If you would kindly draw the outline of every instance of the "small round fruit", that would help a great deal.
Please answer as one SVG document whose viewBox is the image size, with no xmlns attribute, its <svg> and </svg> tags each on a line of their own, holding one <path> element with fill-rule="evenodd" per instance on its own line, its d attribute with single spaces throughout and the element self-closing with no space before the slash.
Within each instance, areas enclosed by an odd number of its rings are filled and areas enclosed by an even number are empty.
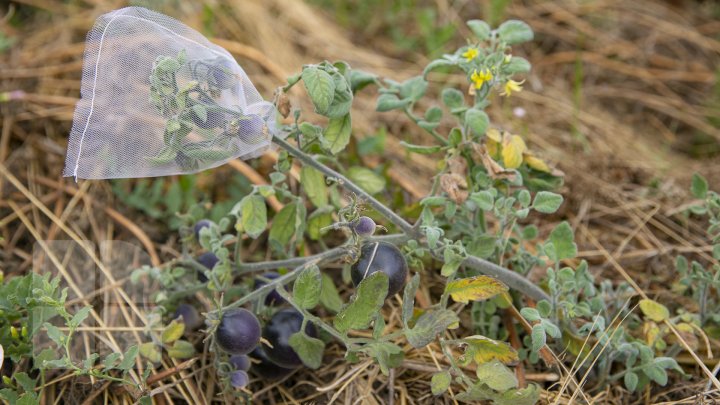
<svg viewBox="0 0 720 405">
<path fill-rule="evenodd" d="M 195 224 L 193 229 L 195 237 L 198 241 L 200 238 L 200 233 L 202 229 L 211 227 L 215 224 L 213 223 L 215 222 L 205 219 L 199 221 Z"/>
<path fill-rule="evenodd" d="M 251 353 L 249 356 L 258 361 L 258 362 L 252 364 L 250 371 L 267 380 L 276 380 L 284 377 L 290 374 L 295 368 L 288 368 L 282 367 L 274 363 L 268 358 L 265 349 L 259 344 Z"/>
<path fill-rule="evenodd" d="M 376 224 L 373 219 L 366 216 L 361 216 L 356 220 L 351 223 L 351 227 L 356 234 L 363 237 L 368 237 L 373 235 L 376 229 Z"/>
<path fill-rule="evenodd" d="M 227 311 L 223 314 L 219 325 L 216 331 L 216 341 L 221 349 L 231 354 L 236 354 L 240 355 L 249 353 L 256 347 L 260 340 L 261 328 L 258 320 L 253 313 L 245 309 L 239 308 L 234 308 Z"/>
<path fill-rule="evenodd" d="M 259 116 L 254 114 L 252 114 L 237 120 L 238 127 L 237 132 L 238 137 L 245 143 L 256 144 L 267 139 L 266 124 L 264 120 Z"/>
<path fill-rule="evenodd" d="M 234 67 L 230 61 L 225 58 L 221 59 L 209 69 L 209 81 L 215 86 L 220 89 L 229 89 L 238 83 L 238 77 L 234 71 Z"/>
<path fill-rule="evenodd" d="M 236 370 L 230 374 L 230 382 L 233 387 L 238 388 L 243 388 L 248 385 L 249 381 L 249 377 L 246 371 L 240 370 Z"/>
<path fill-rule="evenodd" d="M 400 250 L 395 246 L 391 244 L 383 242 L 370 242 L 364 244 L 361 248 L 360 258 L 355 262 L 351 268 L 351 277 L 354 285 L 356 286 L 364 279 L 371 274 L 381 271 L 389 277 L 388 297 L 400 292 L 405 283 L 408 272 L 408 266 L 405 258 Z"/>
<path fill-rule="evenodd" d="M 229 360 L 229 362 L 234 368 L 236 370 L 249 371 L 251 364 L 249 357 L 246 355 L 232 355 Z"/>
<path fill-rule="evenodd" d="M 287 301 L 275 290 L 273 290 L 266 295 L 265 302 L 266 305 L 274 306 L 275 305 L 281 305 Z M 268 279 L 272 280 L 278 278 L 280 275 L 274 272 L 268 272 L 261 275 L 262 278 Z M 257 289 L 267 284 L 266 282 L 256 277 L 254 284 L 254 288 Z"/>
<path fill-rule="evenodd" d="M 196 261 L 205 267 L 211 271 L 219 261 L 219 259 L 213 252 L 207 252 L 197 257 Z M 197 276 L 198 280 L 203 283 L 208 281 L 206 275 L 202 272 L 198 270 Z"/>
<path fill-rule="evenodd" d="M 183 303 L 178 306 L 174 314 L 174 319 L 180 318 L 185 325 L 186 330 L 194 330 L 198 328 L 203 324 L 203 320 L 196 308 L 192 305 Z"/>
<path fill-rule="evenodd" d="M 269 342 L 272 347 L 265 348 L 265 352 L 270 360 L 281 367 L 290 368 L 301 366 L 303 364 L 301 360 L 289 343 L 290 337 L 295 333 L 299 332 L 301 328 L 304 316 L 294 309 L 284 309 L 275 313 L 263 330 L 263 337 Z M 308 336 L 316 337 L 316 332 L 314 325 L 308 322 L 305 332 Z"/>
</svg>

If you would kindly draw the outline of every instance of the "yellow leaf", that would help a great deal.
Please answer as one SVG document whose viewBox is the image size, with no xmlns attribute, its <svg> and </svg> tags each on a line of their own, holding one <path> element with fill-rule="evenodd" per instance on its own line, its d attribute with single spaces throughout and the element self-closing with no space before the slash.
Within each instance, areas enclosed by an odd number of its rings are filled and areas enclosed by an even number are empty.
<svg viewBox="0 0 720 405">
<path fill-rule="evenodd" d="M 469 301 L 477 301 L 489 299 L 498 294 L 507 291 L 508 287 L 501 282 L 491 277 L 482 275 L 474 277 L 461 279 L 453 281 L 447 284 L 445 292 L 449 293 L 453 300 L 457 302 L 467 303 Z"/>
<path fill-rule="evenodd" d="M 481 335 L 474 335 L 462 340 L 468 345 L 464 355 L 472 359 L 478 364 L 486 363 L 493 360 L 497 360 L 505 364 L 513 364 L 519 361 L 518 353 L 507 343 L 493 340 Z"/>
<path fill-rule="evenodd" d="M 506 134 L 503 140 L 503 148 L 502 152 L 503 162 L 506 168 L 511 169 L 517 168 L 522 164 L 523 158 L 523 153 L 526 149 L 526 145 L 521 137 L 517 135 L 512 135 Z"/>
<path fill-rule="evenodd" d="M 656 322 L 661 322 L 669 318 L 670 314 L 668 309 L 663 305 L 653 300 L 647 299 L 642 299 L 639 304 L 641 310 L 646 317 Z"/>
<path fill-rule="evenodd" d="M 174 320 L 163 329 L 161 340 L 163 344 L 168 344 L 172 343 L 178 339 L 183 335 L 185 328 L 184 322 L 179 322 Z"/>
<path fill-rule="evenodd" d="M 497 143 L 501 143 L 502 139 L 501 134 L 499 130 L 495 128 L 489 128 L 486 132 L 486 136 L 491 140 Z"/>
<path fill-rule="evenodd" d="M 548 165 L 542 160 L 530 154 L 525 154 L 524 159 L 525 163 L 531 168 L 536 170 L 548 173 L 551 171 Z"/>
<path fill-rule="evenodd" d="M 141 344 L 139 348 L 139 352 L 141 356 L 145 358 L 154 363 L 159 363 L 162 359 L 162 355 L 158 347 L 152 342 L 147 342 Z"/>
</svg>

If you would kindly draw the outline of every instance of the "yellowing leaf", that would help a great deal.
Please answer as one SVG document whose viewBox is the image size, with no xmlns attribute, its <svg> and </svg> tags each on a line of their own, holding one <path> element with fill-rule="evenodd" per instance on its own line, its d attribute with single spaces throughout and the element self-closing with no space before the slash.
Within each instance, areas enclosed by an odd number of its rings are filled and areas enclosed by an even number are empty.
<svg viewBox="0 0 720 405">
<path fill-rule="evenodd" d="M 481 335 L 474 335 L 462 340 L 468 345 L 465 352 L 466 361 L 473 360 L 478 364 L 483 364 L 496 359 L 504 364 L 513 364 L 519 361 L 518 353 L 507 343 L 493 340 Z"/>
<path fill-rule="evenodd" d="M 457 302 L 466 303 L 469 301 L 477 301 L 489 299 L 498 294 L 503 292 L 508 291 L 508 287 L 496 279 L 491 277 L 482 275 L 474 277 L 466 278 L 453 281 L 447 284 L 446 288 L 446 292 L 450 294 L 453 300 Z"/>
<path fill-rule="evenodd" d="M 525 154 L 524 159 L 525 163 L 531 168 L 540 171 L 545 172 L 550 174 L 551 170 L 547 164 L 542 160 L 530 154 Z"/>
<path fill-rule="evenodd" d="M 174 319 L 171 323 L 166 326 L 162 333 L 161 340 L 163 344 L 170 344 L 174 342 L 178 339 L 183 335 L 185 328 L 184 322 L 178 322 Z"/>
<path fill-rule="evenodd" d="M 641 310 L 646 317 L 656 322 L 661 322 L 669 318 L 670 314 L 668 309 L 663 305 L 653 300 L 647 299 L 642 299 L 639 304 Z"/>
<path fill-rule="evenodd" d="M 505 134 L 503 141 L 503 147 L 502 154 L 504 166 L 508 169 L 514 169 L 519 167 L 523 161 L 523 153 L 526 149 L 526 145 L 521 137 L 517 135 L 513 135 Z"/>
<path fill-rule="evenodd" d="M 495 128 L 489 128 L 486 132 L 486 136 L 491 140 L 497 143 L 501 143 L 502 139 L 501 134 L 499 130 Z"/>
</svg>

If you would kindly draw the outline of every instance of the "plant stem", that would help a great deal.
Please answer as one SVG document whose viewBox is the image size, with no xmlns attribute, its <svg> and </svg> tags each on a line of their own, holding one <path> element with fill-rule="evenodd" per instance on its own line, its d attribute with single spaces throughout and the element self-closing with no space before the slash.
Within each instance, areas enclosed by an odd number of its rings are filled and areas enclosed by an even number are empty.
<svg viewBox="0 0 720 405">
<path fill-rule="evenodd" d="M 274 135 L 273 141 L 299 160 L 305 164 L 318 170 L 329 177 L 333 177 L 340 180 L 342 186 L 350 190 L 361 197 L 377 211 L 409 236 L 413 236 L 413 229 L 412 225 L 358 186 L 341 174 L 314 159 L 298 149 L 286 141 Z"/>
</svg>

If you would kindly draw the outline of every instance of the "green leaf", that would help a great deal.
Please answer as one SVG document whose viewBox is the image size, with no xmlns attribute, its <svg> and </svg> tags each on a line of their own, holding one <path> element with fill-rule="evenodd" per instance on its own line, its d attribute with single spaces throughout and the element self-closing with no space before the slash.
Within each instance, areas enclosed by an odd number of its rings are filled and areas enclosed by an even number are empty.
<svg viewBox="0 0 720 405">
<path fill-rule="evenodd" d="M 394 94 L 386 94 L 388 93 L 379 95 L 377 100 L 376 111 L 381 112 L 385 112 L 397 109 L 402 109 L 411 103 L 411 99 L 400 99 Z"/>
<path fill-rule="evenodd" d="M 427 112 L 425 114 L 425 119 L 427 122 L 434 123 L 438 123 L 441 121 L 443 113 L 441 108 L 437 107 L 438 106 L 434 106 L 425 111 Z"/>
<path fill-rule="evenodd" d="M 68 326 L 72 328 L 76 328 L 87 318 L 89 314 L 92 309 L 93 308 L 89 306 L 85 306 L 76 312 L 69 322 L 68 321 Z"/>
<path fill-rule="evenodd" d="M 13 377 L 18 384 L 22 387 L 25 392 L 30 392 L 34 390 L 36 385 L 36 380 L 29 377 L 27 373 L 23 372 L 18 372 L 13 374 Z"/>
<path fill-rule="evenodd" d="M 377 75 L 362 71 L 354 69 L 350 71 L 350 82 L 351 88 L 354 93 L 361 90 L 368 85 L 373 84 L 377 79 Z"/>
<path fill-rule="evenodd" d="M 508 64 L 506 64 L 503 68 L 507 74 L 511 75 L 517 73 L 528 73 L 531 69 L 531 64 L 526 59 L 521 57 L 513 56 L 510 60 Z"/>
<path fill-rule="evenodd" d="M 453 300 L 457 302 L 466 303 L 470 301 L 479 301 L 488 299 L 503 292 L 508 291 L 508 287 L 500 281 L 490 276 L 481 275 L 473 277 L 455 280 L 447 284 L 445 292 L 450 294 Z"/>
<path fill-rule="evenodd" d="M 115 364 L 122 354 L 118 352 L 114 352 L 109 354 L 103 359 L 102 363 L 103 367 L 107 370 L 113 369 L 115 366 Z"/>
<path fill-rule="evenodd" d="M 181 128 L 181 124 L 179 120 L 175 119 L 169 119 L 166 125 L 166 132 L 171 133 L 177 131 Z"/>
<path fill-rule="evenodd" d="M 509 45 L 530 41 L 534 38 L 533 32 L 529 25 L 522 21 L 516 20 L 509 20 L 498 26 L 498 33 L 501 39 Z"/>
<path fill-rule="evenodd" d="M 322 229 L 331 225 L 332 225 L 332 216 L 330 212 L 320 211 L 322 210 L 316 210 L 308 217 L 307 226 L 307 230 L 309 237 L 313 240 L 319 240 L 322 235 L 327 231 L 321 232 Z"/>
<path fill-rule="evenodd" d="M 328 191 L 324 175 L 318 170 L 309 166 L 303 166 L 301 170 L 301 183 L 311 202 L 317 207 L 322 207 L 328 204 Z"/>
<path fill-rule="evenodd" d="M 204 124 L 207 120 L 207 108 L 204 106 L 200 104 L 196 104 L 191 107 L 191 108 L 195 116 L 197 116 Z"/>
<path fill-rule="evenodd" d="M 320 271 L 317 266 L 312 266 L 303 270 L 295 281 L 293 287 L 293 297 L 297 305 L 305 309 L 312 309 L 319 303 L 322 286 L 322 280 Z"/>
<path fill-rule="evenodd" d="M 405 99 L 409 99 L 415 102 L 421 99 L 424 95 L 428 87 L 428 83 L 423 76 L 415 76 L 403 82 L 400 86 L 400 98 Z"/>
<path fill-rule="evenodd" d="M 494 405 L 534 405 L 540 400 L 540 388 L 535 384 L 530 384 L 525 388 L 508 391 L 494 398 Z"/>
<path fill-rule="evenodd" d="M 172 322 L 165 327 L 162 333 L 161 340 L 163 344 L 167 345 L 172 343 L 178 339 L 182 336 L 185 330 L 185 326 L 184 322 L 178 322 L 177 320 L 173 320 Z"/>
<path fill-rule="evenodd" d="M 546 334 L 545 330 L 541 324 L 535 324 L 532 329 L 531 333 L 531 337 L 532 347 L 533 352 L 538 352 L 546 343 Z"/>
<path fill-rule="evenodd" d="M 403 323 L 406 328 L 408 327 L 408 323 L 413 316 L 415 296 L 420 284 L 420 277 L 419 273 L 416 273 L 409 282 L 405 285 L 403 294 L 402 311 L 402 319 Z"/>
<path fill-rule="evenodd" d="M 667 384 L 668 380 L 668 376 L 666 370 L 661 367 L 654 364 L 650 364 L 650 365 L 643 367 L 642 371 L 653 381 L 659 385 L 663 386 Z"/>
<path fill-rule="evenodd" d="M 123 358 L 120 364 L 115 368 L 126 371 L 132 368 L 135 364 L 135 360 L 139 352 L 139 348 L 136 344 L 127 349 L 123 355 Z"/>
<path fill-rule="evenodd" d="M 484 135 L 489 125 L 489 118 L 487 114 L 483 111 L 476 108 L 469 108 L 465 113 L 465 123 L 476 135 L 480 136 Z"/>
<path fill-rule="evenodd" d="M 24 392 L 18 399 L 15 405 L 37 405 L 39 404 L 39 400 L 36 393 L 34 392 Z"/>
<path fill-rule="evenodd" d="M 325 344 L 322 340 L 308 336 L 303 332 L 297 332 L 290 336 L 289 341 L 290 345 L 299 356 L 304 365 L 312 369 L 316 369 L 321 366 Z"/>
<path fill-rule="evenodd" d="M 556 212 L 559 208 L 563 201 L 563 197 L 558 194 L 546 191 L 541 191 L 536 194 L 532 207 L 539 212 L 548 214 Z"/>
<path fill-rule="evenodd" d="M 445 370 L 434 374 L 431 379 L 431 391 L 433 395 L 439 395 L 445 392 L 449 387 L 452 381 L 451 375 L 449 371 Z"/>
<path fill-rule="evenodd" d="M 489 258 L 494 254 L 496 246 L 497 238 L 492 235 L 480 235 L 470 242 L 466 248 L 467 252 L 472 255 L 485 259 Z"/>
<path fill-rule="evenodd" d="M 656 322 L 660 322 L 664 321 L 669 318 L 670 314 L 666 306 L 655 301 L 650 299 L 642 299 L 639 303 L 640 308 L 644 315 L 648 318 Z"/>
<path fill-rule="evenodd" d="M 338 72 L 332 72 L 332 76 L 335 86 L 334 96 L 330 105 L 325 115 L 330 118 L 340 118 L 348 114 L 350 111 L 353 99 L 353 93 L 344 75 L 343 75 Z"/>
<path fill-rule="evenodd" d="M 624 384 L 627 389 L 631 392 L 634 392 L 638 384 L 638 379 L 639 381 L 638 375 L 634 372 L 629 370 L 625 373 L 624 378 Z"/>
<path fill-rule="evenodd" d="M 370 194 L 375 194 L 385 189 L 386 185 L 386 181 L 385 178 L 377 174 L 373 171 L 367 168 L 359 166 L 353 166 L 347 170 L 347 177 L 357 185 Z"/>
<path fill-rule="evenodd" d="M 336 85 L 332 76 L 326 72 L 314 66 L 310 66 L 303 69 L 302 74 L 302 79 L 305 87 L 310 98 L 313 103 L 315 112 L 322 115 L 326 115 L 334 98 Z"/>
<path fill-rule="evenodd" d="M 473 33 L 480 41 L 484 41 L 490 39 L 491 28 L 487 22 L 477 19 L 473 19 L 466 22 L 467 25 Z"/>
<path fill-rule="evenodd" d="M 492 361 L 478 365 L 476 373 L 479 380 L 494 390 L 502 392 L 513 388 L 517 388 L 518 382 L 516 375 L 506 366 L 497 360 L 492 360 Z"/>
<path fill-rule="evenodd" d="M 326 308 L 334 313 L 338 313 L 342 308 L 343 302 L 338 292 L 332 279 L 329 275 L 322 273 L 322 277 L 320 297 L 320 303 Z"/>
<path fill-rule="evenodd" d="M 269 238 L 282 246 L 285 246 L 289 243 L 296 231 L 297 203 L 291 203 L 282 208 L 275 216 L 272 223 L 269 234 Z"/>
<path fill-rule="evenodd" d="M 708 189 L 708 183 L 706 179 L 702 176 L 695 172 L 692 177 L 691 190 L 692 195 L 696 198 L 701 199 L 705 199 L 707 195 Z"/>
<path fill-rule="evenodd" d="M 67 336 L 57 327 L 47 322 L 43 324 L 47 331 L 48 336 L 53 342 L 59 346 L 64 347 L 64 343 Z"/>
<path fill-rule="evenodd" d="M 456 66 L 456 62 L 444 58 L 442 59 L 437 59 L 432 61 L 424 68 L 423 73 L 423 77 L 427 77 L 428 74 L 432 71 L 441 68 L 451 67 Z"/>
<path fill-rule="evenodd" d="M 550 234 L 550 241 L 554 248 L 554 259 L 557 261 L 565 259 L 574 258 L 577 254 L 577 246 L 574 241 L 574 234 L 572 229 L 567 221 L 563 221 L 552 230 Z"/>
<path fill-rule="evenodd" d="M 404 358 L 404 352 L 402 348 L 397 345 L 390 342 L 376 341 L 367 344 L 365 348 L 361 350 L 376 360 L 384 376 L 389 374 L 389 369 L 400 366 Z"/>
<path fill-rule="evenodd" d="M 410 152 L 420 154 L 426 155 L 438 152 L 442 150 L 442 146 L 426 146 L 416 145 L 401 141 L 400 144 L 402 146 Z"/>
<path fill-rule="evenodd" d="M 446 88 L 442 91 L 441 95 L 443 102 L 448 108 L 453 109 L 462 107 L 464 104 L 464 97 L 463 93 L 456 89 L 452 88 Z"/>
<path fill-rule="evenodd" d="M 421 315 L 412 329 L 405 330 L 405 334 L 408 341 L 414 348 L 421 348 L 426 346 L 434 340 L 438 334 L 440 334 L 450 327 L 458 323 L 459 319 L 453 311 L 445 309 L 443 310 L 436 310 L 432 312 L 426 312 Z"/>
<path fill-rule="evenodd" d="M 172 346 L 167 349 L 169 356 L 176 359 L 189 359 L 195 355 L 195 350 L 194 346 L 190 342 L 183 340 L 176 340 Z"/>
<path fill-rule="evenodd" d="M 470 194 L 469 199 L 478 206 L 481 210 L 486 211 L 491 211 L 494 205 L 494 197 L 492 193 L 486 189 L 482 191 L 476 192 Z"/>
<path fill-rule="evenodd" d="M 139 351 L 140 355 L 148 360 L 153 363 L 159 363 L 162 359 L 162 355 L 158 347 L 155 343 L 151 342 L 142 343 L 139 347 Z"/>
<path fill-rule="evenodd" d="M 324 133 L 323 142 L 323 147 L 328 150 L 334 155 L 345 149 L 350 140 L 352 128 L 350 114 L 348 114 L 342 117 L 330 119 Z"/>
<path fill-rule="evenodd" d="M 267 210 L 264 199 L 261 196 L 252 194 L 245 197 L 240 201 L 241 207 L 240 213 L 241 215 L 241 222 L 242 229 L 253 239 L 257 238 L 265 229 L 267 225 Z"/>
<path fill-rule="evenodd" d="M 344 334 L 350 329 L 362 329 L 367 328 L 375 317 L 377 312 L 381 309 L 388 291 L 388 278 L 386 274 L 382 272 L 375 272 L 363 280 L 359 285 L 355 294 L 351 297 L 350 301 L 337 315 L 334 320 L 334 327 Z"/>
<path fill-rule="evenodd" d="M 537 309 L 528 307 L 526 307 L 521 309 L 520 313 L 527 321 L 532 322 L 539 321 L 541 318 L 540 314 Z"/>
</svg>

